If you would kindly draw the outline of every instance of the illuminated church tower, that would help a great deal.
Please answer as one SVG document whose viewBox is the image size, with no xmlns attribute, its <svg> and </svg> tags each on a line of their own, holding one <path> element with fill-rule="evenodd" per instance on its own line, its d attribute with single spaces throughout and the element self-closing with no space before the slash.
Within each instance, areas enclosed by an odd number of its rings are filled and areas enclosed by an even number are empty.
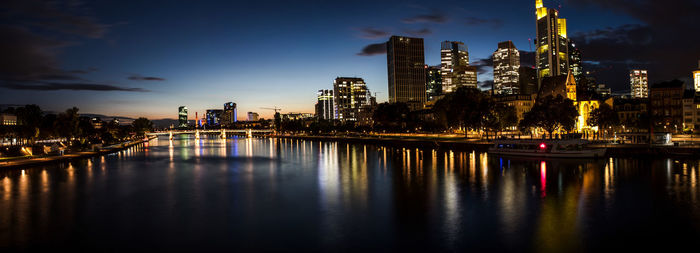
<svg viewBox="0 0 700 253">
<path fill-rule="evenodd" d="M 536 0 L 536 37 L 535 41 L 536 45 L 536 66 L 537 70 L 538 84 L 541 84 L 542 78 L 552 76 L 567 75 L 569 68 L 568 43 L 566 28 L 566 19 L 558 18 L 558 11 L 554 9 L 550 9 L 543 6 L 542 0 Z"/>
</svg>

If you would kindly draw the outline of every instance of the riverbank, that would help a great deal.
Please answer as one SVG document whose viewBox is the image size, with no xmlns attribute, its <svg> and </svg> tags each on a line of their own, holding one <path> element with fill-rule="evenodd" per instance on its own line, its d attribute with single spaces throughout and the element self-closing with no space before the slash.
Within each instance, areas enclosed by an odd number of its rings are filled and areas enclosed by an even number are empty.
<svg viewBox="0 0 700 253">
<path fill-rule="evenodd" d="M 63 156 L 58 155 L 39 157 L 6 161 L 0 161 L 0 169 L 8 169 L 22 167 L 29 167 L 62 162 L 99 156 L 121 151 L 136 145 L 146 142 L 145 140 L 138 140 L 136 141 L 132 141 L 110 146 L 103 148 L 99 151 L 93 151 L 79 152 L 62 155 Z M 148 142 L 158 137 L 149 137 Z"/>
</svg>

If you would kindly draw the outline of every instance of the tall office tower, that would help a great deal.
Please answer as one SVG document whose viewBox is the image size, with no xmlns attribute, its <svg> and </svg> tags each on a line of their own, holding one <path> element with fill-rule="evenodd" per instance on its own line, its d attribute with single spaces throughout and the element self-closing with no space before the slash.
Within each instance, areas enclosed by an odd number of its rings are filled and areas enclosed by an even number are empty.
<svg viewBox="0 0 700 253">
<path fill-rule="evenodd" d="M 493 53 L 494 93 L 497 94 L 519 94 L 519 79 L 520 57 L 519 52 L 512 42 L 513 41 L 498 42 L 498 49 Z"/>
<path fill-rule="evenodd" d="M 178 127 L 180 128 L 184 128 L 188 127 L 188 110 L 186 106 L 180 106 L 178 110 Z"/>
<path fill-rule="evenodd" d="M 554 9 L 550 9 L 543 6 L 542 0 L 536 0 L 536 37 L 535 41 L 536 47 L 536 63 L 538 82 L 538 86 L 541 85 L 541 81 L 543 77 L 568 75 L 569 65 L 568 44 L 566 26 L 566 19 L 558 18 L 558 11 Z"/>
<path fill-rule="evenodd" d="M 324 89 L 322 90 L 318 90 L 317 95 L 317 101 L 315 111 L 315 115 L 318 119 L 329 120 L 334 119 L 334 101 L 333 90 L 328 90 Z"/>
<path fill-rule="evenodd" d="M 368 96 L 367 98 L 368 90 L 363 78 L 339 77 L 334 80 L 334 90 L 333 90 L 335 110 L 336 114 L 334 118 L 343 121 L 358 121 L 358 117 L 361 111 L 362 107 L 368 103 Z"/>
<path fill-rule="evenodd" d="M 397 36 L 392 36 L 387 43 L 388 90 L 390 103 L 401 102 L 406 103 L 411 110 L 418 110 L 423 109 L 426 101 L 426 91 L 424 54 L 423 39 Z"/>
<path fill-rule="evenodd" d="M 229 102 L 224 104 L 224 109 L 221 118 L 221 124 L 226 125 L 233 125 L 236 121 L 237 123 L 237 108 L 236 104 L 232 102 Z"/>
<path fill-rule="evenodd" d="M 577 85 L 580 84 L 583 77 L 583 68 L 582 64 L 581 53 L 579 49 L 577 48 L 573 42 L 569 40 L 568 44 L 569 60 L 569 66 L 573 75 Z M 594 85 L 596 84 L 592 84 L 590 85 Z"/>
<path fill-rule="evenodd" d="M 649 93 L 648 86 L 648 81 L 647 70 L 640 70 L 632 70 L 630 71 L 631 97 L 636 98 L 648 98 Z"/>
<path fill-rule="evenodd" d="M 529 67 L 521 66 L 518 71 L 519 73 L 519 81 L 520 91 L 519 89 L 520 94 L 528 95 L 535 94 L 538 92 L 536 73 L 536 69 Z"/>
<path fill-rule="evenodd" d="M 247 115 L 247 120 L 250 121 L 258 121 L 259 119 L 259 114 L 255 112 L 248 112 Z"/>
<path fill-rule="evenodd" d="M 463 42 L 455 41 L 443 41 L 441 44 L 441 71 L 443 83 L 443 93 L 453 92 L 460 86 L 464 85 L 464 83 L 460 83 L 460 81 L 455 79 L 460 75 L 464 76 L 465 68 L 458 68 L 469 66 L 469 57 L 467 47 Z"/>
<path fill-rule="evenodd" d="M 221 123 L 221 116 L 223 112 L 223 110 L 219 109 L 208 109 L 210 110 L 206 110 L 206 124 L 208 127 L 219 126 Z"/>
<path fill-rule="evenodd" d="M 698 70 L 694 71 L 693 74 L 694 84 L 694 88 L 696 93 L 700 93 L 700 60 L 698 63 Z"/>
<path fill-rule="evenodd" d="M 426 66 L 426 93 L 428 102 L 434 101 L 440 98 L 442 94 L 442 79 L 441 68 L 436 66 Z"/>
</svg>

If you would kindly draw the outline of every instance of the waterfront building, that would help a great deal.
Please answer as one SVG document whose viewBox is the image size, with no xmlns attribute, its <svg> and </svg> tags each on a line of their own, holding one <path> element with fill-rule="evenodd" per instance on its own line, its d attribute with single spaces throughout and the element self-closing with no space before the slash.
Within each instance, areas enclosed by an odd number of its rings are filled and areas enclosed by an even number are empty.
<svg viewBox="0 0 700 253">
<path fill-rule="evenodd" d="M 444 93 L 454 92 L 459 87 L 467 85 L 471 85 L 471 83 L 465 83 L 470 81 L 471 73 L 465 73 L 470 70 L 465 68 L 465 67 L 469 66 L 469 57 L 467 47 L 463 42 L 455 41 L 443 41 L 441 44 L 441 71 L 443 83 L 442 88 Z M 474 87 L 476 87 L 476 83 L 474 83 Z M 473 78 L 476 78 L 475 74 Z"/>
<path fill-rule="evenodd" d="M 281 119 L 284 120 L 305 120 L 309 119 L 314 118 L 314 114 L 312 113 L 300 113 L 290 112 L 292 113 L 281 114 Z"/>
<path fill-rule="evenodd" d="M 208 109 L 210 110 L 206 110 L 206 125 L 209 127 L 220 126 L 221 122 L 221 116 L 223 112 L 223 110 L 219 109 Z"/>
<path fill-rule="evenodd" d="M 364 106 L 368 105 L 369 101 L 369 91 L 366 84 L 362 78 L 346 77 L 339 77 L 334 80 L 333 86 L 335 90 L 333 90 L 335 110 L 336 114 L 334 118 L 343 121 L 358 121 L 358 117 Z"/>
<path fill-rule="evenodd" d="M 259 119 L 259 114 L 255 112 L 248 112 L 247 115 L 247 120 L 250 121 L 258 121 Z"/>
<path fill-rule="evenodd" d="M 546 77 L 553 77 L 567 74 L 569 70 L 569 56 L 568 49 L 567 28 L 566 19 L 559 18 L 557 9 L 544 7 L 542 0 L 536 0 L 536 39 L 535 37 L 536 50 L 535 54 L 538 82 L 541 83 L 542 79 Z"/>
<path fill-rule="evenodd" d="M 694 71 L 693 74 L 694 88 L 696 93 L 700 93 L 700 60 L 698 63 L 698 70 Z"/>
<path fill-rule="evenodd" d="M 178 127 L 180 128 L 184 128 L 188 127 L 188 108 L 185 106 L 180 106 L 178 110 Z"/>
<path fill-rule="evenodd" d="M 588 120 L 590 112 L 600 107 L 600 101 L 587 92 L 578 92 L 576 83 L 573 75 L 570 70 L 567 76 L 560 76 L 546 77 L 542 79 L 542 86 L 538 95 L 538 100 L 547 96 L 561 96 L 572 101 L 577 110 L 579 115 L 576 121 L 576 131 L 580 133 L 586 133 L 591 134 L 594 132 L 598 131 L 597 126 L 592 126 L 588 125 Z M 608 103 L 612 108 L 613 104 L 612 98 L 605 102 Z"/>
<path fill-rule="evenodd" d="M 649 97 L 648 79 L 647 70 L 642 70 L 636 69 L 630 71 L 630 84 L 631 90 L 630 90 L 632 98 L 645 98 Z"/>
<path fill-rule="evenodd" d="M 530 111 L 533 106 L 535 102 L 536 94 L 511 94 L 507 95 L 494 96 L 497 103 L 501 103 L 505 104 L 514 108 L 519 122 L 524 118 L 524 114 Z"/>
<path fill-rule="evenodd" d="M 11 126 L 18 125 L 17 116 L 15 115 L 10 114 L 6 113 L 0 113 L 0 125 L 7 126 Z"/>
<path fill-rule="evenodd" d="M 520 58 L 519 52 L 512 41 L 498 42 L 498 48 L 493 54 L 494 94 L 520 94 L 519 80 Z"/>
<path fill-rule="evenodd" d="M 426 66 L 426 87 L 427 103 L 432 102 L 437 100 L 441 98 L 443 93 L 442 92 L 442 72 L 441 67 L 435 66 Z"/>
<path fill-rule="evenodd" d="M 424 52 L 423 39 L 398 36 L 392 36 L 387 43 L 388 92 L 389 103 L 403 102 L 407 104 L 411 110 L 419 110 L 423 108 L 427 99 L 426 90 Z"/>
<path fill-rule="evenodd" d="M 613 107 L 614 111 L 617 112 L 619 120 L 621 125 L 625 127 L 624 129 L 636 128 L 641 129 L 647 129 L 648 126 L 643 126 L 641 121 L 643 116 L 648 114 L 648 110 L 647 106 L 650 101 L 646 98 L 629 98 L 617 97 L 614 98 Z"/>
<path fill-rule="evenodd" d="M 685 90 L 683 98 L 683 131 L 694 131 L 700 127 L 700 97 L 696 96 L 696 92 L 692 90 Z"/>
<path fill-rule="evenodd" d="M 522 66 L 518 69 L 519 81 L 519 94 L 531 95 L 532 94 L 537 94 L 538 90 L 538 84 L 536 74 L 536 69 L 529 67 Z"/>
<path fill-rule="evenodd" d="M 681 81 L 675 80 L 672 81 L 654 84 L 651 88 L 649 95 L 651 106 L 651 121 L 658 127 L 663 127 L 665 131 L 675 131 L 682 130 L 683 116 L 683 106 L 682 102 L 685 91 L 685 84 Z"/>
<path fill-rule="evenodd" d="M 221 124 L 226 126 L 230 126 L 237 122 L 237 107 L 236 103 L 230 102 L 228 102 L 224 104 L 224 109 L 221 116 Z"/>
<path fill-rule="evenodd" d="M 101 118 L 97 117 L 94 117 L 90 119 L 90 122 L 93 128 L 96 129 L 101 129 L 104 125 L 104 123 Z"/>
<path fill-rule="evenodd" d="M 317 102 L 315 106 L 315 114 L 317 118 L 324 120 L 331 120 L 335 118 L 334 90 L 322 89 L 323 90 L 318 90 L 317 95 Z"/>
</svg>

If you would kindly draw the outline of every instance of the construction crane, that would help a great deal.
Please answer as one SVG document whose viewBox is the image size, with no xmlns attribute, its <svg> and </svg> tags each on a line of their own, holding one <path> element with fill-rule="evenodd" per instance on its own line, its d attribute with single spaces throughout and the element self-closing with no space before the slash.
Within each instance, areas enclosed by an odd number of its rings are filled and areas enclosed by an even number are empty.
<svg viewBox="0 0 700 253">
<path fill-rule="evenodd" d="M 274 107 L 274 108 L 259 107 L 261 108 L 259 109 L 274 110 L 275 113 L 277 113 L 282 110 L 282 109 L 275 106 Z"/>
</svg>

